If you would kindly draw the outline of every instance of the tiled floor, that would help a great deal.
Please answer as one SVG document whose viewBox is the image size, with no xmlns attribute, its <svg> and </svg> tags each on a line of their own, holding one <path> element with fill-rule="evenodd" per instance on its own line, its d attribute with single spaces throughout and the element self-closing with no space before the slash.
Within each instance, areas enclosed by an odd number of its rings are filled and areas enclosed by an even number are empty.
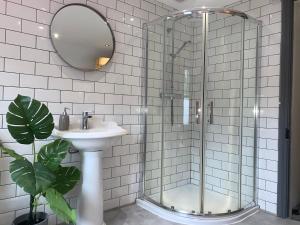
<svg viewBox="0 0 300 225">
<path fill-rule="evenodd" d="M 135 205 L 130 205 L 132 206 L 128 206 L 118 209 L 109 211 L 105 213 L 105 221 L 107 225 L 165 225 L 178 225 L 178 224 L 167 221 L 164 220 Z M 300 225 L 300 222 L 289 220 L 284 220 L 268 214 L 261 212 L 247 219 L 243 222 L 238 225 Z"/>
</svg>

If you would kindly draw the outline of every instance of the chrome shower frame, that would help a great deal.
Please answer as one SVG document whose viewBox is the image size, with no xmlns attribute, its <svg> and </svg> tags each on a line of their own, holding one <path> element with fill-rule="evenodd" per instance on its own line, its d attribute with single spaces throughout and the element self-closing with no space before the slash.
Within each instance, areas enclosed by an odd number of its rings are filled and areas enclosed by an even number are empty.
<svg viewBox="0 0 300 225">
<path fill-rule="evenodd" d="M 157 202 L 144 194 L 145 186 L 145 170 L 146 156 L 145 156 L 147 148 L 146 142 L 147 136 L 147 111 L 148 105 L 147 100 L 148 92 L 147 88 L 148 70 L 147 71 L 148 63 L 145 59 L 146 63 L 143 64 L 144 74 L 144 87 L 142 95 L 145 99 L 142 104 L 143 109 L 142 114 L 144 124 L 142 124 L 144 130 L 144 134 L 142 144 L 143 160 L 144 160 L 142 165 L 143 169 L 142 179 L 143 181 L 141 188 L 142 191 L 139 194 L 139 198 L 143 199 L 171 212 L 176 212 L 180 215 L 187 216 L 195 216 L 215 218 L 234 215 L 246 209 L 249 209 L 257 207 L 257 177 L 258 179 L 257 170 L 257 140 L 256 142 L 257 134 L 257 127 L 259 127 L 258 114 L 255 114 L 254 119 L 254 178 L 254 199 L 247 207 L 243 208 L 241 206 L 241 176 L 239 183 L 239 209 L 237 210 L 226 213 L 214 214 L 206 214 L 203 212 L 204 204 L 204 178 L 203 174 L 204 170 L 204 159 L 205 159 L 203 135 L 202 136 L 201 166 L 200 171 L 202 175 L 201 179 L 200 207 L 201 213 L 193 213 L 170 208 L 162 204 L 163 194 L 163 187 L 162 183 L 163 173 L 163 169 L 161 169 L 161 183 L 160 202 Z M 243 24 L 245 23 L 245 20 L 251 21 L 257 24 L 257 34 L 256 57 L 256 76 L 255 81 L 258 85 L 258 77 L 260 73 L 259 66 L 259 61 L 261 54 L 261 32 L 262 22 L 242 12 L 235 10 L 223 8 L 200 8 L 196 8 L 174 12 L 170 15 L 148 22 L 143 24 L 144 30 L 147 34 L 144 35 L 143 44 L 146 54 L 143 54 L 144 59 L 148 58 L 148 25 L 152 25 L 162 20 L 164 24 L 171 19 L 178 20 L 190 16 L 196 17 L 198 16 L 203 18 L 203 32 L 204 36 L 203 41 L 203 65 L 207 65 L 207 54 L 205 46 L 207 41 L 207 37 L 208 15 L 210 14 L 219 13 L 234 16 L 238 16 L 244 19 Z M 241 95 L 242 93 L 244 71 L 243 73 L 244 63 L 244 53 L 241 59 Z M 164 120 L 164 110 L 165 88 L 162 88 L 161 99 L 162 97 L 162 123 Z M 205 82 L 203 82 L 203 91 L 201 99 L 201 109 L 204 113 L 204 100 L 206 98 L 205 93 Z M 259 102 L 258 98 L 259 90 L 256 84 L 255 90 L 256 94 L 255 99 L 255 108 L 259 110 Z M 242 138 L 240 138 L 239 161 L 239 169 L 241 171 L 242 153 Z M 176 56 L 174 46 L 174 38 L 173 36 L 172 51 L 170 55 L 172 58 L 172 62 L 174 65 L 174 59 Z M 204 118 L 204 114 L 203 112 L 201 120 L 202 124 L 202 132 L 205 133 L 205 126 L 203 122 Z M 204 66 L 203 76 L 203 81 L 205 81 L 207 73 L 205 70 L 208 66 Z M 164 30 L 164 36 L 166 39 L 166 32 L 171 32 L 174 37 L 174 26 L 170 31 Z M 161 144 L 161 159 L 163 159 L 163 141 Z M 166 53 L 166 47 L 164 44 L 163 55 L 165 61 Z M 242 36 L 243 38 L 242 45 L 244 45 L 244 29 L 243 27 Z M 163 63 L 163 73 L 166 73 L 165 63 Z M 242 135 L 242 129 L 241 129 L 243 121 L 241 119 L 240 135 Z M 240 105 L 243 106 L 242 94 L 240 100 Z M 162 140 L 164 133 L 164 126 L 162 126 Z M 161 160 L 161 168 L 163 168 L 163 160 Z M 184 48 L 187 43 L 185 43 L 180 49 Z M 173 87 L 173 74 L 171 80 Z M 165 82 L 163 77 L 163 87 Z M 244 111 L 241 110 L 241 116 Z M 170 120 L 173 121 L 174 118 Z"/>
</svg>

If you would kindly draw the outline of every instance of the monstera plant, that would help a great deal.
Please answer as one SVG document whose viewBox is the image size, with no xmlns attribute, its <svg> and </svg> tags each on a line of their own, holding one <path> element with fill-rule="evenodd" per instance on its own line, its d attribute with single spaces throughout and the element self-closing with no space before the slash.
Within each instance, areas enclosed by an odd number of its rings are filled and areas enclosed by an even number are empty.
<svg viewBox="0 0 300 225">
<path fill-rule="evenodd" d="M 41 216 L 37 211 L 37 207 L 42 196 L 46 199 L 51 209 L 59 218 L 68 223 L 76 223 L 76 211 L 71 208 L 63 196 L 72 189 L 80 179 L 80 171 L 75 167 L 65 167 L 60 164 L 65 157 L 71 144 L 65 140 L 59 139 L 45 145 L 37 152 L 35 142 L 37 139 L 42 140 L 48 138 L 51 134 L 54 127 L 53 117 L 46 105 L 30 97 L 18 95 L 14 101 L 9 106 L 6 118 L 8 129 L 11 135 L 18 143 L 26 145 L 32 145 L 33 159 L 30 161 L 23 156 L 10 149 L 0 146 L 1 150 L 15 159 L 10 164 L 9 170 L 11 174 L 12 180 L 26 192 L 30 195 L 30 210 L 28 215 L 15 219 L 14 224 L 30 225 L 39 224 L 45 224 L 42 222 L 46 220 L 47 216 Z"/>
</svg>

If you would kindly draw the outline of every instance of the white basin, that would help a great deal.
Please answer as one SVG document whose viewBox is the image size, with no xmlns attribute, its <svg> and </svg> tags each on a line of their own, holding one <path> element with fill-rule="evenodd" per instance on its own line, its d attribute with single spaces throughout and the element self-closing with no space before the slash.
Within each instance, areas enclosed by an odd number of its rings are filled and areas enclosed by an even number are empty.
<svg viewBox="0 0 300 225">
<path fill-rule="evenodd" d="M 72 125 L 69 130 L 65 131 L 60 131 L 54 128 L 53 136 L 59 137 L 72 142 L 73 146 L 80 151 L 100 151 L 107 147 L 110 147 L 114 138 L 127 134 L 127 131 L 119 126 L 114 122 L 106 122 L 102 121 L 100 122 L 95 119 L 90 120 L 91 127 L 87 130 L 83 130 L 79 128 L 79 124 Z"/>
<path fill-rule="evenodd" d="M 72 142 L 73 146 L 80 151 L 82 161 L 81 165 L 82 179 L 81 193 L 79 197 L 77 209 L 78 213 L 76 225 L 105 225 L 103 218 L 103 176 L 102 159 L 103 149 L 107 148 L 112 146 L 114 139 L 127 134 L 127 131 L 119 126 L 114 122 L 104 122 L 93 118 L 89 120 L 90 129 L 82 130 L 78 127 L 80 127 L 79 119 L 71 119 L 70 121 L 71 125 L 69 131 L 60 131 L 54 128 L 53 136 L 67 140 Z"/>
</svg>

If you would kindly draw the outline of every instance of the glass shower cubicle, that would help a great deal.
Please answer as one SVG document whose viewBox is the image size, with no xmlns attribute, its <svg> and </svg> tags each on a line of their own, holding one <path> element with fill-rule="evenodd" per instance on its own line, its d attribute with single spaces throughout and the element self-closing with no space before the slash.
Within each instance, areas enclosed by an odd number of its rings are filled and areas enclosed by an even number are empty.
<svg viewBox="0 0 300 225">
<path fill-rule="evenodd" d="M 144 39 L 144 68 L 143 91 L 144 117 L 144 139 L 143 143 L 144 155 L 143 190 L 143 198 L 161 207 L 183 213 L 199 215 L 232 213 L 256 205 L 256 133 L 258 106 L 257 101 L 257 81 L 259 50 L 260 25 L 258 21 L 241 12 L 224 9 L 203 9 L 181 11 L 145 24 L 143 29 Z"/>
</svg>

